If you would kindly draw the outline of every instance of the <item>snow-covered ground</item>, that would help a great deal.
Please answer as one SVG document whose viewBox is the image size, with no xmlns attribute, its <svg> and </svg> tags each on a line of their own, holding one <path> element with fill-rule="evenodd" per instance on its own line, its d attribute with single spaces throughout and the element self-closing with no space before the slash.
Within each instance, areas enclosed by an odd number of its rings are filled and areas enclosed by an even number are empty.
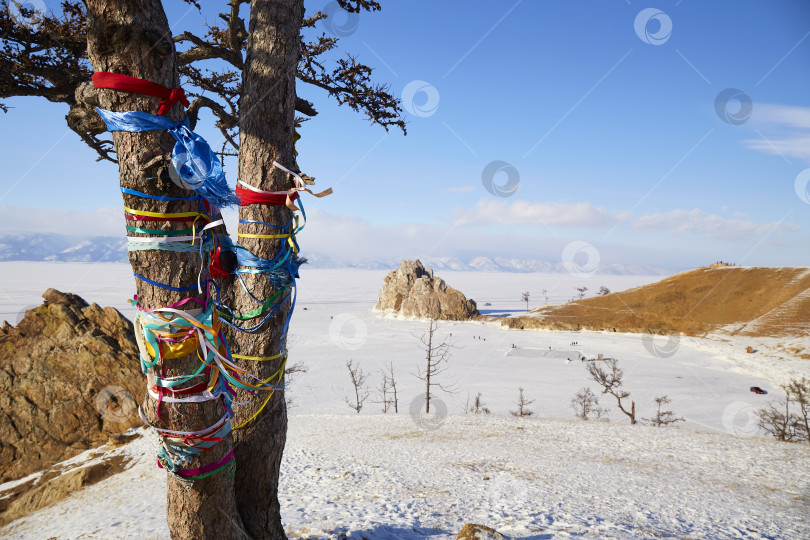
<svg viewBox="0 0 810 540">
<path fill-rule="evenodd" d="M 810 375 L 810 363 L 779 354 L 766 340 L 675 338 L 595 332 L 510 331 L 493 322 L 440 322 L 439 334 L 454 344 L 442 382 L 456 387 L 456 394 L 437 394 L 449 415 L 438 429 L 431 430 L 407 412 L 420 404 L 424 384 L 413 375 L 424 357 L 417 338 L 427 327 L 426 321 L 396 319 L 372 311 L 385 271 L 304 269 L 288 342 L 291 363 L 303 362 L 309 371 L 295 376 L 289 389 L 293 402 L 282 495 L 283 516 L 290 535 L 319 537 L 340 534 L 379 538 L 451 537 L 464 522 L 479 521 L 511 535 L 540 538 L 584 535 L 628 537 L 810 537 L 806 516 L 810 514 L 810 452 L 806 445 L 782 444 L 760 437 L 754 421 L 754 411 L 779 395 L 778 385 L 794 375 Z M 145 437 L 127 448 L 143 456 L 133 468 L 2 530 L 13 538 L 165 537 L 161 473 L 152 467 L 152 443 Z M 0 263 L 0 318 L 15 324 L 21 309 L 42 303 L 40 295 L 48 286 L 82 295 L 88 301 L 116 307 L 130 318 L 133 283 L 127 264 Z M 520 293 L 531 291 L 530 308 L 544 303 L 542 289 L 550 290 L 550 302 L 571 296 L 584 284 L 592 293 L 604 285 L 616 291 L 657 281 L 659 277 L 442 272 L 438 275 L 494 315 L 525 312 Z M 669 407 L 687 421 L 669 429 L 630 426 L 608 397 L 599 395 L 611 412 L 609 424 L 573 421 L 570 400 L 581 386 L 592 386 L 579 356 L 596 357 L 599 353 L 618 359 L 640 418 L 654 415 L 654 397 L 666 394 L 673 400 Z M 358 361 L 373 387 L 380 383 L 379 371 L 393 365 L 399 389 L 399 415 L 382 415 L 373 395 L 358 416 L 343 402 L 350 390 L 345 361 Z M 510 417 L 520 386 L 533 401 L 534 418 L 521 420 Z M 480 392 L 492 416 L 463 415 L 465 402 Z M 748 392 L 754 384 L 772 393 L 764 396 Z M 753 345 L 758 352 L 746 355 L 745 345 Z M 128 506 L 139 492 L 137 508 Z M 111 494 L 122 487 L 126 497 Z"/>
<path fill-rule="evenodd" d="M 810 447 L 718 433 L 577 421 L 572 419 L 520 419 L 503 416 L 450 416 L 434 430 L 420 429 L 407 414 L 393 415 L 299 415 L 291 417 L 279 496 L 286 530 L 290 538 L 421 539 L 452 540 L 465 522 L 490 525 L 505 535 L 538 539 L 590 536 L 601 538 L 810 538 L 810 471 Z M 71 538 L 169 538 L 165 520 L 164 473 L 153 466 L 154 436 L 150 434 L 122 449 L 137 461 L 132 468 L 8 526 L 0 534 L 12 539 Z M 223 531 L 223 537 L 239 537 L 237 531 Z"/>
</svg>

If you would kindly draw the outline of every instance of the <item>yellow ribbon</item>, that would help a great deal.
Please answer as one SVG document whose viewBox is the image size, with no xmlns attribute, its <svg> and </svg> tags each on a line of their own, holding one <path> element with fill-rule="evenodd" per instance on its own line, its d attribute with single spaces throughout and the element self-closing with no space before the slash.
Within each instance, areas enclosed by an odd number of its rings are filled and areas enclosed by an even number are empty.
<svg viewBox="0 0 810 540">
<path fill-rule="evenodd" d="M 264 357 L 251 356 L 235 354 L 231 354 L 234 359 L 248 360 L 251 361 L 268 361 L 276 359 L 281 357 L 287 355 L 288 351 L 284 350 L 277 354 L 272 356 Z"/>
<path fill-rule="evenodd" d="M 165 360 L 180 358 L 194 352 L 198 346 L 197 334 L 193 334 L 180 342 L 172 342 L 158 341 L 160 348 L 161 357 Z M 145 342 L 146 350 L 152 358 L 156 357 L 156 352 L 149 342 Z M 160 337 L 166 337 L 161 335 L 156 333 Z"/>
<path fill-rule="evenodd" d="M 204 216 L 207 217 L 199 212 L 189 212 L 167 213 L 144 211 L 131 209 L 127 207 L 124 207 L 125 211 L 130 214 L 151 217 L 165 218 L 184 217 Z"/>
<path fill-rule="evenodd" d="M 274 235 L 250 234 L 244 233 L 238 233 L 238 237 L 248 238 L 265 239 L 277 239 L 290 238 L 291 236 L 290 234 Z"/>
<path fill-rule="evenodd" d="M 263 410 L 267 404 L 274 394 L 275 390 L 269 392 L 267 397 L 264 401 L 259 409 L 252 415 L 246 420 L 237 426 L 231 428 L 234 430 L 242 428 L 258 416 Z M 284 361 L 278 370 L 272 375 L 263 381 L 263 383 L 269 383 L 273 379 L 277 377 L 280 379 L 283 374 L 287 359 L 286 357 Z M 285 353 L 288 351 L 282 351 Z"/>
</svg>

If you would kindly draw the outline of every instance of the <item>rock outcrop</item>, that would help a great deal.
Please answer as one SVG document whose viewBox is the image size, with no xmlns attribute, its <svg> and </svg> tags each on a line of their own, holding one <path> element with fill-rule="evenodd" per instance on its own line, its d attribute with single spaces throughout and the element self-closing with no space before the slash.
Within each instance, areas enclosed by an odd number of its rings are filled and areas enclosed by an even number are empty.
<svg viewBox="0 0 810 540">
<path fill-rule="evenodd" d="M 432 270 L 424 267 L 419 260 L 411 261 L 403 260 L 399 269 L 388 273 L 384 280 L 375 310 L 391 312 L 404 316 L 445 320 L 466 320 L 479 315 L 475 301 L 469 300 L 459 291 L 450 287 L 439 277 L 435 277 Z"/>
<path fill-rule="evenodd" d="M 145 380 L 139 368 L 137 343 L 134 338 L 133 325 L 114 308 L 88 304 L 79 296 L 50 289 L 43 294 L 44 304 L 28 311 L 15 328 L 4 321 L 0 332 L 0 481 L 14 480 L 102 444 L 131 428 L 142 425 L 134 402 L 145 393 Z"/>
</svg>

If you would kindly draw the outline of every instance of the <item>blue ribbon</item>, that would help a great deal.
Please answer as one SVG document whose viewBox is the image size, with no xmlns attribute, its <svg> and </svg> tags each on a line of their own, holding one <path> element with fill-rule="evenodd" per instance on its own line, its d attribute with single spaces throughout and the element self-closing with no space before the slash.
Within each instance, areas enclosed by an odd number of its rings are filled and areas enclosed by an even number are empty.
<svg viewBox="0 0 810 540">
<path fill-rule="evenodd" d="M 189 129 L 188 117 L 178 124 L 163 117 L 139 111 L 115 112 L 97 108 L 97 112 L 106 124 L 109 131 L 141 132 L 155 130 L 167 130 L 177 142 L 172 150 L 172 161 L 181 180 L 215 206 L 222 208 L 239 204 L 239 200 L 232 189 L 227 184 L 220 159 L 203 138 Z"/>
<path fill-rule="evenodd" d="M 301 265 L 307 263 L 306 259 L 295 254 L 289 244 L 285 244 L 272 260 L 266 259 L 255 255 L 238 242 L 234 243 L 228 236 L 218 235 L 222 251 L 230 251 L 236 253 L 237 265 L 247 268 L 236 268 L 231 274 L 265 274 L 274 288 L 279 289 L 289 284 L 292 278 L 299 278 L 298 272 Z M 239 223 L 257 223 L 269 226 L 284 232 L 290 229 L 259 221 L 249 220 L 239 220 Z"/>
<path fill-rule="evenodd" d="M 163 201 L 193 201 L 199 199 L 199 195 L 195 196 L 187 197 L 182 197 L 164 196 L 152 195 L 141 192 L 127 188 L 121 187 L 121 191 L 124 193 L 154 200 Z"/>
<path fill-rule="evenodd" d="M 185 292 L 198 289 L 196 284 L 195 284 L 184 287 L 175 287 L 160 283 L 147 278 L 136 273 L 133 273 L 135 277 L 153 286 L 176 292 Z"/>
</svg>

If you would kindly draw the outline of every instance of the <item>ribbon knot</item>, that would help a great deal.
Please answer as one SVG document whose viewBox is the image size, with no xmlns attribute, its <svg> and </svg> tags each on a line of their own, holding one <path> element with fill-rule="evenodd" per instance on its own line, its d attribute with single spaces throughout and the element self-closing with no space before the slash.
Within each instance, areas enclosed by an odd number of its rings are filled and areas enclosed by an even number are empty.
<svg viewBox="0 0 810 540">
<path fill-rule="evenodd" d="M 179 179 L 190 189 L 194 190 L 211 204 L 219 208 L 240 204 L 239 200 L 227 183 L 220 159 L 203 138 L 189 129 L 188 118 L 181 122 L 175 123 L 162 116 L 137 111 L 115 112 L 97 108 L 98 114 L 106 124 L 109 131 L 142 132 L 152 130 L 167 130 L 176 141 L 172 154 L 172 160 Z"/>
<path fill-rule="evenodd" d="M 92 75 L 92 80 L 95 88 L 105 88 L 138 93 L 162 99 L 159 103 L 158 115 L 162 115 L 170 110 L 173 105 L 177 103 L 182 103 L 187 109 L 190 104 L 182 88 L 171 89 L 156 83 L 142 79 L 121 74 L 106 72 L 97 72 Z"/>
<path fill-rule="evenodd" d="M 180 88 L 170 89 L 169 96 L 160 101 L 157 115 L 162 115 L 169 111 L 174 104 L 178 103 L 182 103 L 184 107 L 188 108 L 190 104 L 186 97 L 184 89 Z"/>
</svg>

